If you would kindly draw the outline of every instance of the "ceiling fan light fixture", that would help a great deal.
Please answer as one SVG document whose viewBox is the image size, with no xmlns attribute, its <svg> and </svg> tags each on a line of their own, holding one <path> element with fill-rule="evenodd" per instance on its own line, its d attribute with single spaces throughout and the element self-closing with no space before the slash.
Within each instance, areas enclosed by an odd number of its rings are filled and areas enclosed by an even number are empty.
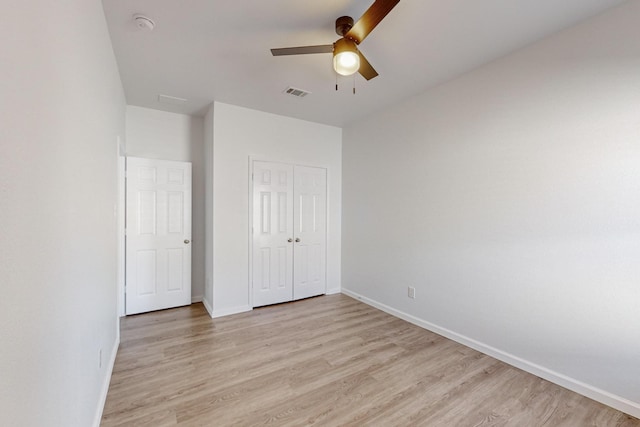
<svg viewBox="0 0 640 427">
<path fill-rule="evenodd" d="M 354 41 L 344 38 L 337 40 L 334 45 L 333 58 L 333 66 L 335 71 L 339 74 L 344 76 L 348 76 L 358 72 L 360 65 L 360 57 L 357 51 L 357 47 Z"/>
</svg>

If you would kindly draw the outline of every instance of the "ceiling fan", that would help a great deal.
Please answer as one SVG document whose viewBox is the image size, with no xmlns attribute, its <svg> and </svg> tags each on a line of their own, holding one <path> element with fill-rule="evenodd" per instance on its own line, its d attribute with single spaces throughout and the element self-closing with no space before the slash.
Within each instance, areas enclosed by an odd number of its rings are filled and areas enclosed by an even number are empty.
<svg viewBox="0 0 640 427">
<path fill-rule="evenodd" d="M 401 0 L 376 0 L 355 24 L 353 18 L 347 16 L 343 16 L 337 19 L 335 27 L 336 33 L 342 37 L 334 43 L 325 45 L 305 46 L 271 49 L 272 56 L 278 56 L 323 53 L 333 53 L 333 62 L 334 70 L 339 74 L 347 76 L 359 72 L 367 81 L 379 75 L 359 50 L 358 46 L 395 6 Z"/>
</svg>

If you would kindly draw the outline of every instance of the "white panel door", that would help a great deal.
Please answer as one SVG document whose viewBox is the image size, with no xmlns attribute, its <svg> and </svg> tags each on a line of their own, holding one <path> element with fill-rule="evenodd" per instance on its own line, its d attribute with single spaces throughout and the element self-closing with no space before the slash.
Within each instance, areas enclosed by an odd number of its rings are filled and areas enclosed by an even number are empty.
<svg viewBox="0 0 640 427">
<path fill-rule="evenodd" d="M 295 166 L 294 175 L 294 229 L 295 244 L 294 249 L 294 291 L 293 298 L 296 300 L 326 293 L 326 169 L 313 167 Z"/>
<path fill-rule="evenodd" d="M 291 301 L 293 294 L 292 288 L 293 232 L 293 167 L 287 164 L 267 162 L 253 161 L 252 222 L 252 287 L 253 307 Z"/>
<path fill-rule="evenodd" d="M 126 315 L 191 304 L 191 163 L 127 157 L 126 197 Z"/>
</svg>

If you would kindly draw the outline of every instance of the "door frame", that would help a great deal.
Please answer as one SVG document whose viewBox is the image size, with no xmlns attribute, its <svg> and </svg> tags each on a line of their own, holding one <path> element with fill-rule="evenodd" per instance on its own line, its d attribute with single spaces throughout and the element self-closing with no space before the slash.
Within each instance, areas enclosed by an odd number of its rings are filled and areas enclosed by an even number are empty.
<svg viewBox="0 0 640 427">
<path fill-rule="evenodd" d="M 118 246 L 117 250 L 118 256 L 117 291 L 117 313 L 118 317 L 125 317 L 125 282 L 126 276 L 125 272 L 126 264 L 126 156 L 124 149 L 120 149 L 118 159 L 118 170 L 117 193 L 118 201 L 116 209 L 117 220 Z M 118 143 L 120 146 L 120 139 Z"/>
<path fill-rule="evenodd" d="M 253 164 L 255 161 L 287 164 L 293 166 L 300 166 L 321 168 L 326 170 L 326 187 L 325 216 L 326 220 L 325 235 L 325 263 L 324 267 L 325 273 L 325 295 L 328 288 L 328 246 L 330 225 L 329 216 L 330 209 L 329 194 L 330 169 L 327 165 L 310 164 L 306 162 L 301 162 L 290 158 L 282 159 L 274 159 L 263 156 L 250 155 L 248 158 L 248 187 L 247 191 L 248 197 L 248 228 L 247 232 L 248 238 L 247 242 L 248 248 L 248 281 L 247 285 L 248 293 L 248 305 L 253 311 L 253 214 Z"/>
</svg>

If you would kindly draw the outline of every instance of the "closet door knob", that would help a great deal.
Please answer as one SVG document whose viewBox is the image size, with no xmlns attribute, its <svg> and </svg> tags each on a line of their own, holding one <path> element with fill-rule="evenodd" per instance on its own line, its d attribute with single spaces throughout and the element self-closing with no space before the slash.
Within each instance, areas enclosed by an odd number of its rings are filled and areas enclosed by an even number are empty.
<svg viewBox="0 0 640 427">
<path fill-rule="evenodd" d="M 190 242 L 190 240 L 186 239 L 184 241 L 185 244 L 189 244 Z"/>
<path fill-rule="evenodd" d="M 300 242 L 300 238 L 296 238 L 295 241 L 296 242 Z"/>
<path fill-rule="evenodd" d="M 293 242 L 293 240 L 294 239 L 290 238 L 287 240 L 289 243 Z"/>
</svg>

